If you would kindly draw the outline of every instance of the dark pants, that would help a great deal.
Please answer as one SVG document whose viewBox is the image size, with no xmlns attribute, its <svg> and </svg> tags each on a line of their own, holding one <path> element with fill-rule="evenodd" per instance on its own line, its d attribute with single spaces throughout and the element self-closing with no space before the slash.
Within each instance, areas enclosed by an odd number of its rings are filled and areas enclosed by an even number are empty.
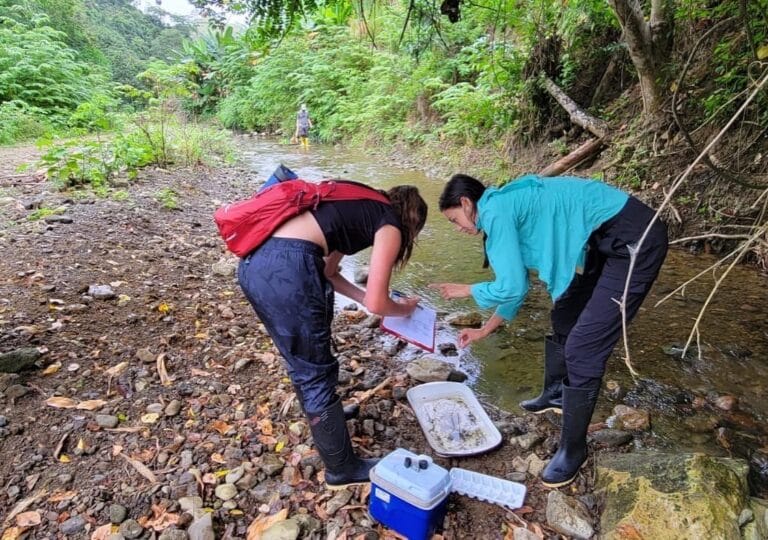
<svg viewBox="0 0 768 540">
<path fill-rule="evenodd" d="M 595 231 L 590 237 L 586 263 L 583 274 L 577 274 L 565 292 L 556 300 L 551 313 L 552 325 L 556 340 L 565 345 L 565 355 L 569 384 L 576 387 L 594 384 L 594 380 L 602 378 L 607 361 L 622 333 L 622 318 L 617 300 L 622 298 L 630 262 L 628 246 L 636 245 L 655 212 L 634 197 L 630 198 L 621 211 Z M 626 302 L 627 323 L 634 318 L 657 276 L 667 253 L 668 242 L 666 226 L 657 220 L 644 242 L 633 270 Z"/>
<path fill-rule="evenodd" d="M 286 369 L 307 414 L 320 413 L 336 399 L 336 388 L 338 380 L 338 362 L 331 352 L 331 326 L 334 310 L 334 290 L 324 275 L 323 249 L 311 242 L 292 239 L 272 238 L 241 262 L 238 272 L 240 286 L 286 362 Z"/>
</svg>

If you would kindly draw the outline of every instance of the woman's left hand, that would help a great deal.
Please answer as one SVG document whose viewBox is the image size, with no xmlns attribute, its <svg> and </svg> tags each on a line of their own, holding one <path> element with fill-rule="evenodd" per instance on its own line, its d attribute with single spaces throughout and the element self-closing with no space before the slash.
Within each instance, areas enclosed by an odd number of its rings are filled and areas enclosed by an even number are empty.
<svg viewBox="0 0 768 540">
<path fill-rule="evenodd" d="M 429 285 L 430 288 L 437 289 L 439 290 L 441 295 L 444 299 L 459 298 L 467 297 L 471 295 L 471 286 L 467 284 L 445 283 L 434 283 Z"/>
<path fill-rule="evenodd" d="M 487 336 L 486 332 L 482 329 L 466 328 L 459 332 L 458 338 L 458 346 L 463 349 L 471 343 L 477 341 L 481 340 Z"/>
</svg>

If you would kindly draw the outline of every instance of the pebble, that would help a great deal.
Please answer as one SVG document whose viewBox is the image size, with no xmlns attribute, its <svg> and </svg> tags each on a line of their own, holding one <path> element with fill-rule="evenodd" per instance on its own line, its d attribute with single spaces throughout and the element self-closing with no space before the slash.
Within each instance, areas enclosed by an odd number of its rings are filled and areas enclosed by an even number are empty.
<svg viewBox="0 0 768 540">
<path fill-rule="evenodd" d="M 293 519 L 285 519 L 274 524 L 262 532 L 261 540 L 295 540 L 299 537 L 300 529 L 298 522 Z"/>
<path fill-rule="evenodd" d="M 164 406 L 160 403 L 153 403 L 149 405 L 148 405 L 146 409 L 147 413 L 152 413 L 159 414 L 163 412 Z"/>
<path fill-rule="evenodd" d="M 190 540 L 215 540 L 212 522 L 212 518 L 210 514 L 207 513 L 198 519 L 192 522 L 187 531 Z"/>
<path fill-rule="evenodd" d="M 143 534 L 144 530 L 142 526 L 136 521 L 132 519 L 129 519 L 121 524 L 119 528 L 119 532 L 127 539 L 131 540 L 137 538 Z"/>
<path fill-rule="evenodd" d="M 252 362 L 252 358 L 242 358 L 238 360 L 237 360 L 234 365 L 234 371 L 240 371 L 250 363 Z"/>
<path fill-rule="evenodd" d="M 118 416 L 108 415 L 103 415 L 99 414 L 101 415 L 96 415 L 95 420 L 98 426 L 102 428 L 110 428 L 108 429 L 114 428 L 118 425 L 119 421 Z"/>
<path fill-rule="evenodd" d="M 121 524 L 126 518 L 128 513 L 127 508 L 121 505 L 117 504 L 112 504 L 109 510 L 110 522 L 113 524 Z"/>
<path fill-rule="evenodd" d="M 68 519 L 60 524 L 59 529 L 60 532 L 65 535 L 74 535 L 82 531 L 85 527 L 86 523 L 85 519 L 81 516 L 75 516 Z"/>
<path fill-rule="evenodd" d="M 188 540 L 188 535 L 186 531 L 178 529 L 166 529 L 159 535 L 159 540 Z"/>
<path fill-rule="evenodd" d="M 185 450 L 180 453 L 180 464 L 181 468 L 186 469 L 192 466 L 193 462 L 193 455 L 191 450 Z"/>
<path fill-rule="evenodd" d="M 136 351 L 136 358 L 140 360 L 143 363 L 147 363 L 147 364 L 155 362 L 156 359 L 154 353 L 148 348 L 143 348 Z"/>
<path fill-rule="evenodd" d="M 225 479 L 226 484 L 234 484 L 242 478 L 244 474 L 244 467 L 236 467 L 226 474 Z"/>
<path fill-rule="evenodd" d="M 100 299 L 104 300 L 114 298 L 116 295 L 112 288 L 108 285 L 91 285 L 88 289 L 88 295 L 96 299 Z"/>
<path fill-rule="evenodd" d="M 7 417 L 0 415 L 0 427 L 5 427 L 8 423 Z"/>
<path fill-rule="evenodd" d="M 25 395 L 29 392 L 28 388 L 22 385 L 17 384 L 13 384 L 8 387 L 4 392 L 5 396 L 13 401 Z"/>
<path fill-rule="evenodd" d="M 352 496 L 351 492 L 345 489 L 341 489 L 330 499 L 326 505 L 326 513 L 332 517 L 337 511 L 348 503 Z"/>
<path fill-rule="evenodd" d="M 229 483 L 225 483 L 220 485 L 215 488 L 215 494 L 220 500 L 227 501 L 233 498 L 237 495 L 237 489 L 235 485 Z"/>
</svg>

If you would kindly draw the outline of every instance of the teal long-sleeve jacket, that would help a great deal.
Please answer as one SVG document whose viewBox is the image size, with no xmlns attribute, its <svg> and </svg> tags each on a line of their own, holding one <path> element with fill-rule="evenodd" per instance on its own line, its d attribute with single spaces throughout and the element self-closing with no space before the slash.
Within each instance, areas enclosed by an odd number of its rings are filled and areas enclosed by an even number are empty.
<svg viewBox="0 0 768 540">
<path fill-rule="evenodd" d="M 528 270 L 534 270 L 545 284 L 553 301 L 563 294 L 572 280 L 578 266 L 583 265 L 586 244 L 591 233 L 622 209 L 630 196 L 620 190 L 601 182 L 571 177 L 542 178 L 528 174 L 500 188 L 487 188 L 477 204 L 477 228 L 487 234 L 486 249 L 490 265 L 495 275 L 495 280 L 471 285 L 471 295 L 481 308 L 496 308 L 496 313 L 507 321 L 515 317 L 528 291 Z"/>
</svg>

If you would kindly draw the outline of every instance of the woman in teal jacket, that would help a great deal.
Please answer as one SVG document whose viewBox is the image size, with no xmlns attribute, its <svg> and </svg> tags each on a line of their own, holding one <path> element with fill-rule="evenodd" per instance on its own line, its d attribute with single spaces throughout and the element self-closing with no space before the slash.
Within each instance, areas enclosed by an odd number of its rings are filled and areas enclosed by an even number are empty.
<svg viewBox="0 0 768 540">
<path fill-rule="evenodd" d="M 606 363 L 622 332 L 622 317 L 616 300 L 622 298 L 629 269 L 629 251 L 653 220 L 653 225 L 639 253 L 632 273 L 626 306 L 627 322 L 634 317 L 656 278 L 667 252 L 668 242 L 665 224 L 653 219 L 655 212 L 637 199 L 605 183 L 572 177 L 544 178 L 528 175 L 499 188 L 486 188 L 479 180 L 457 173 L 446 185 L 439 201 L 440 210 L 460 231 L 472 235 L 483 234 L 487 259 L 495 275 L 495 280 L 472 285 L 449 283 L 434 284 L 445 298 L 472 297 L 481 308 L 495 308 L 495 312 L 480 329 L 464 329 L 458 336 L 461 348 L 488 335 L 504 322 L 515 317 L 528 291 L 528 271 L 533 270 L 546 285 L 554 303 L 551 313 L 552 335 L 545 340 L 545 384 L 539 397 L 520 403 L 524 409 L 537 414 L 551 409 L 564 414 L 559 449 L 541 475 L 546 486 L 557 487 L 570 483 L 586 459 L 586 433 L 597 398 Z"/>
</svg>

